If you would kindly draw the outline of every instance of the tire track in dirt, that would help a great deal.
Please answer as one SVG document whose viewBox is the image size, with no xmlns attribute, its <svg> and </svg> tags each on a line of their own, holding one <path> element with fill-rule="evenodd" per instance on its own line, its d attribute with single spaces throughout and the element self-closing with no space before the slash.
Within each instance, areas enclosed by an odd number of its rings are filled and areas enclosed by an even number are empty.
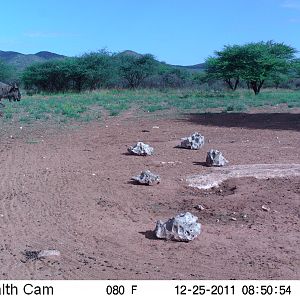
<svg viewBox="0 0 300 300">
<path fill-rule="evenodd" d="M 1 235 L 7 237 L 7 243 L 12 247 L 8 250 L 13 258 L 8 260 L 2 266 L 3 273 L 12 272 L 23 277 L 33 277 L 37 270 L 37 262 L 27 262 L 20 265 L 20 260 L 23 258 L 21 252 L 28 248 L 34 250 L 53 248 L 54 246 L 60 249 L 67 257 L 71 257 L 69 247 L 60 242 L 59 240 L 55 241 L 54 236 L 61 236 L 62 240 L 70 240 L 74 239 L 75 234 L 67 227 L 63 225 L 63 220 L 68 219 L 68 213 L 65 187 L 70 186 L 68 175 L 63 167 L 55 169 L 53 175 L 49 169 L 39 167 L 41 163 L 38 157 L 31 158 L 27 155 L 30 151 L 33 145 L 23 145 L 15 145 L 12 151 L 5 151 L 0 154 L 3 159 L 2 167 L 1 190 L 6 192 L 1 195 L 1 206 L 3 213 L 3 228 L 1 228 Z M 49 186 L 53 176 L 56 177 L 56 186 Z M 18 157 L 15 156 L 15 148 L 18 148 Z M 30 170 L 26 169 L 27 165 L 30 165 Z"/>
<path fill-rule="evenodd" d="M 2 172 L 1 173 L 1 214 L 3 215 L 1 225 L 0 235 L 5 237 L 5 244 L 10 246 L 5 248 L 9 254 L 9 258 L 2 262 L 2 268 L 3 276 L 9 272 L 13 271 L 19 263 L 18 259 L 20 248 L 19 250 L 18 243 L 19 237 L 23 237 L 25 232 L 22 228 L 22 224 L 24 224 L 23 214 L 19 213 L 17 201 L 17 197 L 19 190 L 17 189 L 18 173 L 14 173 L 19 169 L 15 167 L 16 157 L 16 151 L 15 147 L 10 147 L 10 145 L 14 146 L 14 142 L 7 143 L 1 153 L 2 162 L 1 165 Z M 28 276 L 30 271 L 26 268 L 22 271 Z M 20 159 L 24 159 L 24 155 L 21 155 Z"/>
</svg>

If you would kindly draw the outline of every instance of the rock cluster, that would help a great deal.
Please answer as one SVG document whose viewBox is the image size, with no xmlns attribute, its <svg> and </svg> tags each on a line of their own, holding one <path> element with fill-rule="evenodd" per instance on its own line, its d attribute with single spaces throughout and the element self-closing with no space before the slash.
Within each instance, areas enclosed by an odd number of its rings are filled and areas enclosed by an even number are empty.
<svg viewBox="0 0 300 300">
<path fill-rule="evenodd" d="M 153 153 L 154 149 L 148 145 L 142 142 L 138 142 L 137 144 L 128 148 L 128 152 L 131 154 L 143 156 L 150 155 L 154 154 Z"/>
<path fill-rule="evenodd" d="M 207 154 L 206 161 L 207 166 L 212 167 L 210 166 L 215 166 L 220 167 L 226 165 L 228 162 L 224 157 L 220 151 L 218 150 L 211 149 Z"/>
<path fill-rule="evenodd" d="M 187 211 L 186 213 L 182 213 L 170 219 L 165 223 L 160 220 L 156 222 L 155 234 L 157 238 L 171 240 L 188 242 L 196 238 L 201 232 L 201 224 L 197 222 L 198 218 Z"/>
<path fill-rule="evenodd" d="M 132 180 L 134 180 L 141 184 L 149 185 L 153 183 L 159 183 L 160 181 L 160 176 L 152 173 L 148 170 L 141 172 L 141 174 L 137 176 L 133 177 L 132 176 Z"/>
<path fill-rule="evenodd" d="M 194 240 L 201 232 L 201 224 L 197 222 L 198 218 L 189 212 L 178 214 L 178 215 L 164 222 L 160 220 L 156 221 L 156 226 L 154 232 L 157 238 L 162 239 L 188 242 Z M 190 136 L 181 139 L 180 147 L 195 150 L 200 149 L 204 144 L 204 136 L 197 132 L 195 132 Z M 216 166 L 218 167 L 223 166 L 229 162 L 223 157 L 222 153 L 218 150 L 211 149 L 207 154 L 206 161 L 206 166 Z M 148 170 L 142 172 L 138 175 L 130 178 L 140 184 L 149 185 L 160 182 L 160 176 L 152 173 Z M 153 154 L 153 148 L 143 142 L 139 142 L 127 149 L 130 154 L 144 156 Z M 202 210 L 206 209 L 202 205 L 198 205 L 197 210 Z"/>
<path fill-rule="evenodd" d="M 181 139 L 181 142 L 180 147 L 189 149 L 196 150 L 200 149 L 204 144 L 204 136 L 203 136 L 197 132 L 196 132 L 191 135 L 192 136 L 186 137 Z"/>
</svg>

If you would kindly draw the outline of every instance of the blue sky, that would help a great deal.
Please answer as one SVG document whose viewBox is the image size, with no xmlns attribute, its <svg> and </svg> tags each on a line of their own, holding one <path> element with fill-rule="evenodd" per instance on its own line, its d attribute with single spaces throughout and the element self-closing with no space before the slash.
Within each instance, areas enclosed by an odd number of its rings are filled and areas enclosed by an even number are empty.
<svg viewBox="0 0 300 300">
<path fill-rule="evenodd" d="M 225 44 L 240 44 L 251 42 L 272 40 L 286 43 L 300 50 L 300 0 L 126 0 L 11 0 L 1 2 L 0 35 L 0 50 L 6 51 L 10 50 L 25 53 L 35 53 L 42 50 L 46 50 L 70 56 L 77 55 L 105 48 L 110 51 L 115 52 L 129 49 L 142 53 L 151 53 L 159 60 L 174 64 L 189 65 L 202 62 L 216 50 L 222 49 Z"/>
</svg>

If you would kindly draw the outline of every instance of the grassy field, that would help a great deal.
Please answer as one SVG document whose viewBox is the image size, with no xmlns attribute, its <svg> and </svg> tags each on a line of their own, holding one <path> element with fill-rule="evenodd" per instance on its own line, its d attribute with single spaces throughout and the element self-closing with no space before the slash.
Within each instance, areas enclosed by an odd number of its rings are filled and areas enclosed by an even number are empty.
<svg viewBox="0 0 300 300">
<path fill-rule="evenodd" d="M 263 106 L 272 106 L 285 103 L 289 108 L 300 107 L 300 91 L 282 90 L 264 90 L 257 96 L 247 90 L 240 90 L 233 92 L 182 90 L 168 90 L 164 91 L 154 90 L 103 90 L 95 92 L 87 92 L 79 94 L 73 94 L 69 93 L 65 94 L 45 95 L 23 96 L 20 102 L 13 102 L 3 101 L 7 107 L 1 109 L 2 113 L 2 122 L 10 122 L 31 123 L 36 121 L 51 120 L 64 123 L 74 120 L 83 121 L 88 121 L 97 119 L 101 119 L 101 110 L 105 109 L 112 116 L 117 115 L 126 110 L 134 107 L 147 112 L 152 112 L 174 108 L 180 111 L 195 110 L 198 112 L 206 112 L 215 108 L 219 108 L 224 112 L 236 112 L 247 111 L 247 108 Z"/>
</svg>

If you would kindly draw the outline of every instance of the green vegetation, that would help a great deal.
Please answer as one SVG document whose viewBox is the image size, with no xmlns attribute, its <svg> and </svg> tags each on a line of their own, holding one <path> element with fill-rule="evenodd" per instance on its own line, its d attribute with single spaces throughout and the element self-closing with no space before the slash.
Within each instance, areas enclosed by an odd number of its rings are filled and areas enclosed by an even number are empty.
<svg viewBox="0 0 300 300">
<path fill-rule="evenodd" d="M 128 84 L 129 88 L 133 89 L 134 88 L 138 88 L 144 80 L 152 75 L 156 74 L 158 69 L 158 63 L 151 54 L 140 56 L 124 55 L 120 55 L 117 61 L 117 66 L 119 73 L 120 77 L 124 79 Z"/>
<path fill-rule="evenodd" d="M 11 78 L 13 74 L 13 67 L 12 67 L 4 62 L 0 60 L 0 81 L 6 81 L 10 79 L 11 79 Z"/>
<path fill-rule="evenodd" d="M 287 80 L 286 76 L 290 72 L 296 49 L 293 48 L 282 43 L 276 43 L 272 41 L 267 42 L 251 43 L 240 46 L 241 45 L 225 46 L 222 51 L 216 51 L 216 56 L 208 58 L 206 62 L 206 70 L 209 78 L 216 79 L 221 79 L 225 81 L 232 90 L 236 90 L 237 87 L 240 81 L 244 80 L 247 84 L 251 88 L 257 96 L 266 80 L 273 80 L 276 86 L 278 87 L 281 81 Z"/>
<path fill-rule="evenodd" d="M 45 121 L 59 123 L 64 123 L 72 121 L 87 121 L 99 119 L 103 113 L 115 116 L 126 110 L 133 108 L 149 113 L 171 109 L 179 111 L 190 111 L 207 112 L 211 111 L 236 112 L 246 111 L 248 108 L 269 105 L 275 105 L 285 103 L 289 108 L 300 107 L 300 60 L 294 58 L 296 50 L 284 44 L 270 41 L 241 45 L 225 46 L 223 50 L 215 52 L 215 56 L 207 59 L 204 72 L 181 67 L 172 66 L 158 61 L 150 54 L 143 55 L 129 51 L 121 53 L 111 53 L 105 50 L 85 54 L 79 57 L 60 57 L 40 63 L 32 64 L 23 71 L 21 85 L 26 91 L 22 93 L 22 98 L 20 102 L 6 102 L 6 108 L 1 107 L 1 119 L 5 122 L 15 122 L 28 123 Z M 0 62 L 0 80 L 8 82 L 12 77 L 13 70 L 4 63 Z M 262 86 L 266 87 L 264 93 L 260 93 Z M 38 53 L 43 57 L 49 53 Z"/>
<path fill-rule="evenodd" d="M 246 111 L 248 108 L 271 105 L 286 104 L 290 107 L 300 107 L 300 91 L 278 90 L 268 90 L 256 96 L 248 90 L 238 90 L 234 92 L 209 91 L 178 89 L 169 89 L 160 91 L 156 89 L 141 89 L 137 90 L 103 90 L 96 92 L 74 93 L 50 95 L 40 95 L 26 96 L 19 102 L 5 102 L 6 106 L 2 111 L 3 115 L 2 121 L 7 122 L 16 121 L 22 123 L 42 122 L 46 121 L 51 122 L 56 122 L 88 121 L 100 119 L 104 109 L 113 117 L 128 109 L 135 108 L 145 112 L 153 112 L 171 109 L 175 109 L 180 112 L 189 111 L 193 110 L 199 112 L 208 112 L 217 109 L 214 111 L 235 112 Z"/>
<path fill-rule="evenodd" d="M 108 88 L 120 85 L 131 88 L 138 88 L 145 79 L 157 73 L 159 64 L 152 55 L 142 55 L 136 56 L 124 54 L 111 54 L 104 50 L 98 52 L 86 54 L 80 57 L 68 58 L 56 60 L 35 64 L 25 69 L 22 76 L 22 80 L 24 84 L 25 89 L 35 92 L 48 92 L 52 93 L 72 91 L 80 92 L 84 90 L 93 90 L 101 88 Z"/>
<path fill-rule="evenodd" d="M 198 89 L 209 91 L 214 90 L 221 90 L 225 91 L 229 89 L 234 91 L 238 88 L 245 88 L 252 89 L 256 95 L 260 93 L 262 87 L 273 88 L 296 89 L 300 88 L 300 61 L 294 58 L 296 49 L 282 43 L 276 43 L 272 41 L 239 45 L 227 45 L 220 51 L 216 51 L 214 56 L 208 58 L 205 63 L 192 66 L 176 66 L 157 61 L 152 54 L 142 55 L 132 51 L 125 51 L 121 53 L 112 53 L 105 50 L 88 53 L 78 57 L 65 57 L 42 51 L 34 56 L 40 58 L 24 69 L 19 69 L 19 73 L 8 69 L 6 65 L 0 63 L 0 81 L 12 82 L 13 77 L 30 95 L 42 93 L 63 93 L 92 91 L 102 89 L 122 89 L 151 88 L 166 89 L 171 88 L 189 89 L 193 90 Z"/>
</svg>

